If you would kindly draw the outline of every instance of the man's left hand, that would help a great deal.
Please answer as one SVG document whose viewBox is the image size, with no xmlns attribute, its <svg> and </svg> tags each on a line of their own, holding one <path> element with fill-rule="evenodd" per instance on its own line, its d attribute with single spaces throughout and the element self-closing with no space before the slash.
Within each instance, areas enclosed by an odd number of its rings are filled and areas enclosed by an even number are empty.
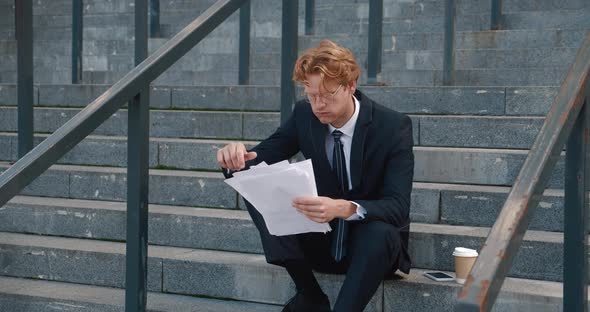
<svg viewBox="0 0 590 312">
<path fill-rule="evenodd" d="M 346 219 L 353 215 L 356 211 L 356 205 L 349 201 L 341 199 L 334 199 L 327 197 L 305 196 L 307 197 L 298 197 L 294 199 L 292 205 L 300 212 L 313 221 L 320 223 L 325 223 L 329 222 L 335 218 L 339 218 Z"/>
</svg>

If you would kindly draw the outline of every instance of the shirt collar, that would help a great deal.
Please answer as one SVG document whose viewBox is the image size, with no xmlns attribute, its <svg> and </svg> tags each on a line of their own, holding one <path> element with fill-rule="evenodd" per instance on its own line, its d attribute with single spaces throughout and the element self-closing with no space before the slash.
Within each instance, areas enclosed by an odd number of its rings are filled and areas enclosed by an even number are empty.
<svg viewBox="0 0 590 312">
<path fill-rule="evenodd" d="M 329 124 L 329 133 L 331 134 L 334 130 L 338 130 L 340 131 L 345 135 L 352 137 L 354 133 L 355 126 L 358 119 L 359 114 L 360 104 L 356 97 L 353 95 L 354 104 L 355 106 L 355 110 L 352 117 L 347 122 L 347 123 L 340 128 L 336 128 Z"/>
</svg>

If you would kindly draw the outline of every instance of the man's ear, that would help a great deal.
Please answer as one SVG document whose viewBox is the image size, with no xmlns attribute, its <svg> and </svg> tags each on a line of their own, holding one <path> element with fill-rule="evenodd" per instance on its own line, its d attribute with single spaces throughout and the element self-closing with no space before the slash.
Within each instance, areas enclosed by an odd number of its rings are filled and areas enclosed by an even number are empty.
<svg viewBox="0 0 590 312">
<path fill-rule="evenodd" d="M 353 95 L 356 90 L 357 85 L 357 81 L 356 80 L 354 80 L 350 82 L 349 83 L 347 87 L 351 90 L 351 92 Z"/>
</svg>

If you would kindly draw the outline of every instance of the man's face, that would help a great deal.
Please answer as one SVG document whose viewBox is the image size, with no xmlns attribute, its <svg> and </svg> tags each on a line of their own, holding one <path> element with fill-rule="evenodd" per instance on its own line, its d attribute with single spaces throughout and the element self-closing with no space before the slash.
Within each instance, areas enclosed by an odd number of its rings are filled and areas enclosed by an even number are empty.
<svg viewBox="0 0 590 312">
<path fill-rule="evenodd" d="M 338 128 L 344 125 L 354 113 L 354 103 L 352 99 L 352 95 L 357 84 L 354 82 L 349 85 L 340 85 L 336 82 L 331 80 L 326 80 L 322 83 L 321 78 L 319 74 L 307 75 L 304 85 L 304 89 L 312 108 L 314 115 L 324 124 L 331 124 Z"/>
</svg>

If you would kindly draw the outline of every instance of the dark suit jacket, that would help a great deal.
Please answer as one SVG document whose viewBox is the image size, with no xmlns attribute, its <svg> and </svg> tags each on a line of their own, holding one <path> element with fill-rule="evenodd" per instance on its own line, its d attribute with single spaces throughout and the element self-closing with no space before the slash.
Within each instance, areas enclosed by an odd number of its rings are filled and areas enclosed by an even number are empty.
<svg viewBox="0 0 590 312">
<path fill-rule="evenodd" d="M 336 175 L 332 170 L 326 156 L 325 143 L 328 128 L 315 117 L 307 100 L 297 102 L 290 118 L 269 137 L 251 150 L 258 153 L 257 158 L 247 163 L 248 166 L 264 161 L 269 164 L 275 163 L 290 158 L 300 151 L 307 160 L 311 157 L 319 195 L 337 199 L 345 199 L 354 201 L 364 207 L 367 212 L 366 218 L 360 222 L 382 221 L 390 224 L 399 229 L 402 245 L 399 268 L 404 273 L 409 273 L 411 261 L 408 252 L 408 241 L 410 226 L 409 208 L 412 187 L 414 163 L 412 126 L 411 119 L 407 116 L 376 103 L 359 91 L 354 94 L 360 103 L 360 110 L 353 137 L 350 165 L 352 189 L 344 195 L 340 189 Z"/>
</svg>

